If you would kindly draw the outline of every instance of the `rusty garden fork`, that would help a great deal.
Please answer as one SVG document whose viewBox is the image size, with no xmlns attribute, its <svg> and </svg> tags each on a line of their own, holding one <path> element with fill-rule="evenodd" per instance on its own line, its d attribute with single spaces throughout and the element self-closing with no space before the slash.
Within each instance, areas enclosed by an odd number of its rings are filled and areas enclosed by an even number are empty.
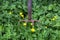
<svg viewBox="0 0 60 40">
<path fill-rule="evenodd" d="M 21 20 L 19 21 L 28 22 L 32 22 L 32 25 L 34 25 L 34 22 L 39 22 L 39 20 L 32 20 L 32 0 L 28 0 L 28 20 Z"/>
</svg>

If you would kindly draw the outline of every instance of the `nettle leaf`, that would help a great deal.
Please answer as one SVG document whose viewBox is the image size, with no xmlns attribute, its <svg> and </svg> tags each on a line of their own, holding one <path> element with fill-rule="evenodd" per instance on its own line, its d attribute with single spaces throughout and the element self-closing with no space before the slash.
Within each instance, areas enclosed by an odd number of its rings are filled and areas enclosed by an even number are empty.
<svg viewBox="0 0 60 40">
<path fill-rule="evenodd" d="M 53 25 L 55 28 L 60 29 L 60 18 L 58 21 L 57 19 L 55 25 Z"/>
<path fill-rule="evenodd" d="M 3 26 L 1 24 L 0 26 L 0 32 L 4 31 L 3 30 Z"/>
<path fill-rule="evenodd" d="M 48 6 L 48 10 L 52 10 L 53 8 L 53 4 L 51 4 Z"/>
<path fill-rule="evenodd" d="M 13 10 L 11 9 L 16 9 L 16 5 L 12 4 L 13 5 L 9 6 L 10 9 Z"/>
<path fill-rule="evenodd" d="M 60 22 L 59 22 L 54 25 L 55 26 L 60 26 Z"/>
<path fill-rule="evenodd" d="M 1 8 L 3 9 L 7 9 L 8 7 L 9 2 L 7 1 L 5 2 L 3 2 L 3 4 Z"/>
<path fill-rule="evenodd" d="M 60 27 L 60 22 L 58 22 L 53 26 L 59 29 Z"/>
<path fill-rule="evenodd" d="M 50 22 L 48 18 L 45 22 L 46 25 L 50 24 Z"/>
</svg>

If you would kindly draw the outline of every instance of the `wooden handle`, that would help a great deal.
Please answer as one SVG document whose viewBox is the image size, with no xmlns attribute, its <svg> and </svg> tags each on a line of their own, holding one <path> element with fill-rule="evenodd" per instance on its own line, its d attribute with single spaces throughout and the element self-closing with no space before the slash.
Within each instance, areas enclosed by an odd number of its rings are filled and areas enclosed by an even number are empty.
<svg viewBox="0 0 60 40">
<path fill-rule="evenodd" d="M 28 20 L 31 20 L 32 18 L 32 0 L 28 0 Z"/>
</svg>

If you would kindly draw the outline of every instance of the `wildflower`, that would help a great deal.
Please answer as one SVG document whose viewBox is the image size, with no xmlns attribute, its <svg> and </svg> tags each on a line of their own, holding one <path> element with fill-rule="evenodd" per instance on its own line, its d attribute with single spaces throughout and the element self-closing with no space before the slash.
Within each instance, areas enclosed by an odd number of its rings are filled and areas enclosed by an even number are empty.
<svg viewBox="0 0 60 40">
<path fill-rule="evenodd" d="M 26 24 L 28 23 L 23 23 L 24 26 L 28 25 Z"/>
<path fill-rule="evenodd" d="M 47 28 L 47 27 L 48 26 L 44 27 Z"/>
<path fill-rule="evenodd" d="M 9 12 L 9 14 L 12 14 L 12 12 Z"/>
<path fill-rule="evenodd" d="M 54 16 L 55 20 L 57 17 L 58 16 Z"/>
<path fill-rule="evenodd" d="M 50 20 L 54 20 L 52 21 L 56 20 L 57 16 L 55 16 Z"/>
<path fill-rule="evenodd" d="M 33 28 L 32 27 L 31 32 L 35 32 L 35 29 Z"/>
<path fill-rule="evenodd" d="M 33 25 L 33 23 L 30 24 Z"/>
<path fill-rule="evenodd" d="M 22 11 L 21 13 L 20 11 L 20 15 L 23 15 Z"/>
<path fill-rule="evenodd" d="M 54 18 L 50 19 L 54 21 L 56 19 Z"/>
<path fill-rule="evenodd" d="M 21 11 L 20 15 L 23 19 L 24 17 L 24 16 L 22 12 Z"/>
<path fill-rule="evenodd" d="M 20 16 L 24 18 L 24 15 L 22 15 Z"/>
</svg>

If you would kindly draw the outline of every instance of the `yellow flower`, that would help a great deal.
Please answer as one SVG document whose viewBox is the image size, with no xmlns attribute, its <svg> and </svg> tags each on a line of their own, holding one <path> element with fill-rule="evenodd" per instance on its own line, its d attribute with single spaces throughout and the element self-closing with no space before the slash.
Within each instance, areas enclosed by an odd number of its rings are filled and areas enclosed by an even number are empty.
<svg viewBox="0 0 60 40">
<path fill-rule="evenodd" d="M 12 12 L 9 12 L 9 14 L 12 14 Z"/>
<path fill-rule="evenodd" d="M 58 16 L 54 16 L 55 20 L 57 17 Z"/>
<path fill-rule="evenodd" d="M 23 15 L 22 11 L 21 13 L 20 11 L 20 15 Z"/>
<path fill-rule="evenodd" d="M 33 25 L 33 23 L 30 24 Z"/>
<path fill-rule="evenodd" d="M 55 16 L 50 20 L 54 20 L 52 21 L 56 20 L 57 16 Z"/>
<path fill-rule="evenodd" d="M 31 32 L 35 32 L 35 29 L 33 28 L 32 27 Z"/>
<path fill-rule="evenodd" d="M 55 20 L 55 18 L 51 19 L 54 20 Z"/>
<path fill-rule="evenodd" d="M 47 28 L 47 26 L 44 27 Z"/>
<path fill-rule="evenodd" d="M 24 15 L 22 15 L 20 16 L 24 18 Z"/>
<path fill-rule="evenodd" d="M 24 26 L 28 25 L 26 24 L 28 23 L 23 23 Z"/>
<path fill-rule="evenodd" d="M 24 18 L 24 16 L 22 12 L 20 12 L 20 16 Z"/>
</svg>

